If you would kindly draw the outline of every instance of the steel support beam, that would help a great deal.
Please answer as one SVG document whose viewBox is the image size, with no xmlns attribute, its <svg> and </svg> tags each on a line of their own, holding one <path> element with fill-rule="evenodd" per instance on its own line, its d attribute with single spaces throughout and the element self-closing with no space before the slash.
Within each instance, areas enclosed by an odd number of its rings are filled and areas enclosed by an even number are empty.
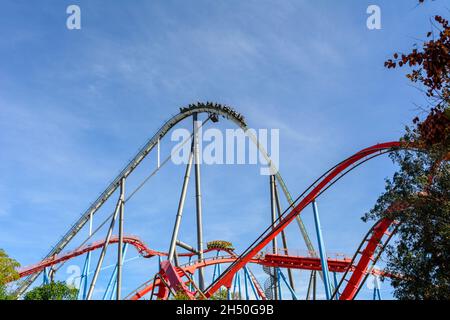
<svg viewBox="0 0 450 320">
<path fill-rule="evenodd" d="M 271 198 L 270 196 L 271 202 L 271 214 L 272 224 L 274 224 L 277 218 L 276 208 L 275 193 L 275 177 L 274 175 L 270 175 L 270 190 Z M 273 296 L 277 301 L 278 299 L 278 276 L 276 268 L 270 268 L 274 270 L 273 279 L 274 279 L 273 292 Z M 275 236 L 272 241 L 272 248 L 273 254 L 277 254 L 277 239 Z"/>
<path fill-rule="evenodd" d="M 50 283 L 49 274 L 49 270 L 48 272 L 47 268 L 44 268 L 43 273 L 43 285 L 46 285 Z"/>
<path fill-rule="evenodd" d="M 382 300 L 381 297 L 380 289 L 380 285 L 378 276 L 375 276 L 374 278 L 373 285 L 374 283 L 373 300 Z"/>
<path fill-rule="evenodd" d="M 219 271 L 219 273 L 217 273 L 217 276 L 220 275 L 220 269 L 217 267 L 221 264 L 215 264 L 214 266 L 213 275 L 212 282 L 214 282 L 216 278 L 216 272 Z M 216 256 L 216 260 L 219 256 L 219 251 L 217 251 Z"/>
<path fill-rule="evenodd" d="M 176 243 L 176 245 L 184 249 L 193 253 L 198 254 L 198 251 L 193 247 L 179 240 L 177 240 Z"/>
<path fill-rule="evenodd" d="M 313 300 L 316 300 L 317 283 L 317 272 L 314 272 L 313 277 Z"/>
<path fill-rule="evenodd" d="M 278 281 L 278 287 L 277 285 L 278 290 L 278 294 L 279 300 L 282 300 L 282 293 L 281 282 L 280 269 L 278 268 L 276 268 L 276 272 Z"/>
<path fill-rule="evenodd" d="M 281 279 L 282 279 L 290 292 L 293 300 L 298 300 L 297 296 L 293 288 L 291 287 L 286 278 L 280 269 L 281 268 L 277 268 L 279 274 Z M 281 292 L 280 295 L 281 297 Z"/>
<path fill-rule="evenodd" d="M 321 262 L 323 278 L 325 289 L 326 299 L 329 300 L 331 299 L 331 288 L 329 278 L 329 271 L 327 257 L 324 243 L 323 239 L 319 214 L 316 201 L 314 200 L 312 204 L 313 208 L 315 225 L 317 237 Z"/>
<path fill-rule="evenodd" d="M 256 289 L 255 285 L 252 280 L 249 269 L 246 267 L 244 267 L 244 272 L 248 279 L 253 292 L 256 299 L 256 300 L 260 300 L 259 296 Z"/>
<path fill-rule="evenodd" d="M 276 181 L 276 179 L 274 179 L 274 189 L 276 204 L 277 209 L 278 217 L 280 217 L 282 213 L 278 194 L 278 189 Z M 287 241 L 284 229 L 281 233 L 281 236 L 284 250 L 285 250 L 284 254 L 288 255 L 288 248 Z M 289 282 L 292 289 L 295 290 L 293 274 L 292 275 L 292 271 L 289 267 L 287 270 L 288 274 Z"/>
<path fill-rule="evenodd" d="M 310 296 L 312 288 L 313 280 L 313 275 L 315 271 L 311 271 L 309 280 L 308 285 L 306 297 L 306 300 L 310 300 Z"/>
<path fill-rule="evenodd" d="M 88 281 L 88 277 L 89 273 L 91 256 L 90 250 L 87 254 L 84 265 L 80 281 L 79 291 L 77 296 L 77 300 L 85 300 L 87 296 Z"/>
<path fill-rule="evenodd" d="M 250 299 L 249 295 L 248 284 L 248 277 L 246 272 L 244 268 L 244 284 L 245 292 L 246 300 L 249 300 Z"/>
<path fill-rule="evenodd" d="M 238 284 L 239 300 L 242 300 L 241 282 L 241 279 L 240 274 L 241 274 L 239 271 L 238 276 L 238 280 L 237 278 Z"/>
<path fill-rule="evenodd" d="M 193 129 L 194 153 L 195 165 L 196 207 L 197 229 L 197 242 L 198 258 L 201 262 L 203 259 L 203 237 L 202 214 L 201 185 L 200 166 L 199 134 L 199 129 L 198 114 L 194 112 L 193 117 Z M 199 288 L 202 292 L 205 289 L 203 268 L 198 269 L 198 282 Z"/>
<path fill-rule="evenodd" d="M 339 300 L 340 295 L 338 285 L 337 276 L 336 272 L 333 272 L 334 284 L 334 288 L 336 288 L 337 292 L 336 291 L 335 296 L 336 300 Z"/>
<path fill-rule="evenodd" d="M 122 178 L 120 185 L 120 201 L 121 203 L 119 211 L 119 237 L 118 248 L 117 271 L 117 281 L 116 296 L 116 300 L 121 300 L 122 275 L 123 261 L 123 232 L 124 216 L 125 194 L 125 178 Z"/>
<path fill-rule="evenodd" d="M 180 226 L 184 207 L 187 190 L 192 166 L 193 156 L 193 142 L 191 145 L 191 151 L 189 155 L 188 162 L 185 172 L 182 189 L 178 206 L 178 208 L 171 240 L 170 245 L 168 257 L 168 261 L 173 261 L 175 253 L 178 236 Z"/>
<path fill-rule="evenodd" d="M 312 270 L 310 276 L 307 293 L 306 300 L 310 300 L 312 293 L 312 299 L 315 300 L 316 300 L 316 284 L 317 272 L 316 270 Z"/>
<path fill-rule="evenodd" d="M 234 299 L 239 296 L 236 293 L 236 289 L 238 285 L 239 279 L 239 272 L 237 273 L 236 274 L 234 278 L 233 293 L 233 299 Z"/>
<path fill-rule="evenodd" d="M 380 289 L 379 289 L 375 287 L 373 293 L 373 300 L 382 300 L 381 298 Z"/>
<path fill-rule="evenodd" d="M 174 262 L 176 267 L 179 267 L 180 263 L 179 262 L 179 258 L 176 247 L 175 249 L 174 256 Z"/>
<path fill-rule="evenodd" d="M 122 202 L 121 198 L 119 198 L 113 215 L 111 221 L 111 223 L 108 230 L 104 245 L 101 252 L 95 271 L 89 290 L 87 296 L 87 300 L 91 300 L 95 286 L 104 258 L 106 254 L 107 248 L 109 244 L 112 234 L 118 213 L 122 204 Z"/>
<path fill-rule="evenodd" d="M 80 280 L 79 291 L 77 296 L 77 300 L 85 300 L 87 296 L 88 284 L 88 278 L 90 270 L 91 258 L 92 251 L 89 251 L 86 256 L 82 274 Z M 92 212 L 89 216 L 89 231 L 88 236 L 91 237 L 93 229 L 93 215 Z"/>
<path fill-rule="evenodd" d="M 103 298 L 103 300 L 113 300 L 114 297 L 117 292 L 117 279 L 118 265 L 116 265 L 112 273 L 106 289 Z M 126 254 L 128 246 L 128 243 L 124 243 L 122 253 L 123 259 L 125 259 Z"/>
</svg>

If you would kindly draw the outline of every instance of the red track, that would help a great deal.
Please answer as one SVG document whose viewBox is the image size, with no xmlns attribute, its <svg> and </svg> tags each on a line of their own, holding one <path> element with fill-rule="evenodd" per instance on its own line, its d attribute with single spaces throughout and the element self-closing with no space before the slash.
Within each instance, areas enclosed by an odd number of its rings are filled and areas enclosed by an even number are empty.
<svg viewBox="0 0 450 320">
<path fill-rule="evenodd" d="M 374 227 L 372 235 L 367 241 L 366 245 L 364 249 L 361 253 L 361 258 L 358 263 L 354 268 L 354 270 L 350 279 L 344 290 L 340 296 L 339 300 L 350 300 L 354 299 L 360 285 L 360 284 L 367 272 L 368 267 L 372 260 L 376 249 L 377 249 L 381 239 L 386 233 L 388 229 L 391 225 L 393 221 L 389 219 L 383 219 Z"/>
<path fill-rule="evenodd" d="M 250 263 L 252 263 L 274 267 L 289 268 L 307 270 L 321 270 L 320 259 L 311 257 L 265 254 L 251 260 Z M 102 240 L 61 255 L 50 258 L 33 265 L 20 268 L 18 271 L 21 278 L 41 271 L 45 268 L 58 264 L 84 254 L 88 252 L 97 250 L 104 246 L 104 240 Z M 237 258 L 235 254 L 228 250 L 218 249 L 209 249 L 204 252 L 219 251 L 224 251 L 230 254 L 224 257 L 213 257 L 202 262 L 195 261 L 182 267 L 184 270 L 192 274 L 198 269 L 216 264 L 231 263 L 235 262 Z M 133 245 L 141 255 L 146 258 L 150 258 L 156 256 L 167 256 L 167 253 L 162 252 L 151 249 L 137 237 L 133 236 L 124 236 L 124 242 Z M 345 272 L 352 260 L 348 258 L 340 259 L 335 259 L 329 258 L 328 261 L 330 271 L 335 272 Z M 109 243 L 118 243 L 118 236 L 112 236 Z M 191 256 L 196 255 L 193 253 L 183 253 L 178 256 Z"/>
<path fill-rule="evenodd" d="M 93 251 L 103 247 L 105 242 L 106 241 L 102 240 L 93 243 L 89 245 L 79 248 L 67 253 L 45 259 L 38 263 L 30 266 L 23 267 L 18 270 L 20 278 L 42 271 L 44 268 L 52 266 L 68 260 L 91 251 Z M 130 244 L 134 246 L 142 256 L 147 257 L 159 256 L 163 255 L 162 253 L 148 248 L 139 238 L 132 236 L 124 236 L 124 243 Z M 118 237 L 116 236 L 110 239 L 110 243 L 118 243 Z"/>
<path fill-rule="evenodd" d="M 319 258 L 298 256 L 268 254 L 260 255 L 248 262 L 250 263 L 274 267 L 288 268 L 306 270 L 321 270 L 321 263 Z M 19 269 L 19 276 L 24 277 L 41 271 L 45 268 L 55 265 L 92 251 L 98 250 L 104 246 L 104 240 L 101 240 L 67 253 L 44 260 L 39 263 Z M 218 264 L 234 263 L 238 258 L 236 255 L 228 250 L 218 249 L 208 249 L 207 252 L 218 250 L 227 252 L 230 255 L 210 258 L 201 262 L 196 261 L 178 268 L 182 271 L 193 275 L 197 269 Z M 141 255 L 146 258 L 150 258 L 156 256 L 167 256 L 167 253 L 162 252 L 151 249 L 144 244 L 138 237 L 132 236 L 124 236 L 124 242 L 129 244 L 136 248 Z M 358 270 L 365 270 L 360 264 L 356 267 L 350 265 L 351 258 L 337 259 L 328 258 L 328 264 L 330 272 L 342 273 L 348 270 L 355 273 Z M 160 298 L 164 298 L 168 295 L 168 291 L 160 285 L 160 280 L 156 278 L 156 281 L 148 284 L 128 299 L 134 300 L 138 300 L 151 291 L 155 285 L 160 288 Z M 183 283 L 180 279 L 180 274 L 175 267 L 176 275 L 170 266 L 165 265 L 163 275 L 172 286 L 179 286 Z M 348 287 L 357 290 L 358 284 L 351 280 Z M 109 243 L 118 243 L 118 236 L 113 236 Z M 371 273 L 381 275 L 387 275 L 380 271 L 375 269 Z M 196 255 L 193 253 L 183 253 L 179 256 L 191 256 Z M 187 288 L 183 288 L 189 293 L 189 296 L 193 296 L 193 293 L 189 292 Z M 342 293 L 345 295 L 346 291 Z"/>
<path fill-rule="evenodd" d="M 39 263 L 21 268 L 18 270 L 20 278 L 42 271 L 43 269 L 63 262 L 92 251 L 102 248 L 105 243 L 104 239 L 85 246 L 84 246 L 69 252 L 43 260 Z M 124 236 L 124 243 L 127 243 L 135 247 L 141 256 L 145 258 L 150 258 L 156 256 L 167 256 L 167 253 L 156 251 L 147 247 L 145 243 L 136 236 Z M 118 242 L 118 236 L 113 236 L 110 240 L 110 244 Z M 209 249 L 204 251 L 205 253 L 220 250 L 228 252 L 228 250 L 218 249 Z M 178 256 L 191 256 L 196 255 L 193 253 L 183 253 Z"/>
<path fill-rule="evenodd" d="M 320 259 L 312 257 L 293 256 L 266 254 L 266 255 L 251 259 L 249 262 L 250 263 L 274 267 L 288 268 L 306 270 L 322 270 Z M 223 264 L 232 263 L 237 260 L 237 256 L 233 255 L 226 255 L 228 256 L 212 257 L 201 262 L 197 261 L 190 263 L 179 268 L 192 275 L 194 274 L 197 269 L 218 264 Z M 350 265 L 351 259 L 347 258 L 341 259 L 335 259 L 329 258 L 328 261 L 329 271 L 332 272 L 342 273 L 348 270 L 351 272 L 355 272 L 356 268 Z M 140 299 L 151 291 L 155 285 L 155 287 L 160 286 L 160 280 L 156 278 L 155 282 L 148 282 L 138 289 L 131 295 L 127 298 L 131 300 L 136 300 Z M 375 268 L 371 273 L 376 275 L 391 276 Z M 172 288 L 172 285 L 169 278 L 167 281 Z M 176 280 L 177 284 L 179 281 L 177 278 Z"/>
<path fill-rule="evenodd" d="M 205 294 L 208 298 L 223 286 L 230 288 L 234 274 L 248 263 L 257 263 L 262 265 L 311 270 L 321 270 L 320 262 L 318 258 L 275 255 L 266 255 L 255 258 L 263 249 L 271 241 L 299 215 L 302 211 L 307 206 L 339 178 L 356 166 L 393 148 L 406 147 L 399 142 L 389 142 L 375 145 L 360 151 L 342 162 L 324 175 L 308 190 L 312 188 L 300 201 L 292 211 L 282 216 L 276 224 L 268 228 L 265 233 L 239 257 L 233 256 L 228 259 L 214 259 L 188 265 L 181 269 L 187 272 L 193 272 L 198 268 L 219 263 L 231 263 L 230 267 L 223 272 L 215 283 L 206 290 Z M 336 259 L 328 259 L 330 271 L 337 272 L 343 272 L 349 269 L 353 272 L 348 284 L 342 293 L 340 299 L 353 299 L 362 280 L 367 273 L 367 269 L 380 240 L 393 221 L 385 219 L 375 226 L 373 234 L 364 250 L 361 258 L 356 266 L 350 265 L 351 260 L 347 259 L 340 260 Z M 19 270 L 20 278 L 41 271 L 45 268 L 65 261 L 80 255 L 103 247 L 105 241 L 98 241 L 88 246 L 82 247 L 66 254 L 46 259 L 35 265 L 28 267 Z M 149 258 L 155 256 L 164 256 L 168 254 L 150 249 L 136 237 L 124 237 L 124 242 L 133 245 L 142 256 Z M 171 287 L 183 284 L 179 274 L 173 267 L 165 265 L 164 270 Z M 160 284 L 156 281 L 134 295 L 131 299 L 141 297 L 155 285 Z M 109 242 L 117 243 L 119 238 L 113 237 Z M 188 295 L 192 295 L 185 286 L 181 287 Z M 179 256 L 193 256 L 195 253 L 186 253 Z M 220 250 L 221 249 L 212 249 L 206 251 Z M 166 296 L 167 292 L 162 294 Z"/>
<path fill-rule="evenodd" d="M 314 199 L 331 184 L 333 180 L 356 164 L 371 156 L 373 157 L 382 152 L 394 148 L 404 147 L 401 142 L 390 142 L 375 145 L 362 150 L 342 162 L 322 177 L 312 189 L 299 203 L 290 213 L 280 219 L 276 225 L 268 229 L 269 231 L 259 239 L 251 246 L 226 270 L 222 274 L 215 283 L 210 286 L 205 293 L 206 297 L 210 297 L 223 286 L 230 288 L 234 274 L 242 268 L 268 244 L 301 213 L 303 209 L 313 202 Z M 363 276 L 362 274 L 359 274 L 360 279 L 355 279 L 355 282 L 360 282 Z"/>
<path fill-rule="evenodd" d="M 206 251 L 224 251 L 229 254 L 226 256 L 212 257 L 201 262 L 195 261 L 179 268 L 175 268 L 165 265 L 163 269 L 163 276 L 171 286 L 182 286 L 181 272 L 188 273 L 193 275 L 197 269 L 218 264 L 234 263 L 238 257 L 232 252 L 228 250 L 218 249 L 211 248 Z M 274 267 L 289 268 L 305 270 L 321 270 L 320 258 L 296 256 L 268 254 L 262 255 L 252 259 L 250 263 Z M 101 249 L 104 245 L 104 240 L 101 240 L 67 253 L 44 260 L 39 263 L 19 269 L 19 276 L 24 277 L 41 271 L 45 268 L 58 264 L 89 252 Z M 167 256 L 167 253 L 162 252 L 151 249 L 144 244 L 138 237 L 132 236 L 124 236 L 124 242 L 129 244 L 136 248 L 141 255 L 146 258 L 150 258 L 156 256 Z M 347 258 L 341 259 L 336 259 L 328 258 L 329 271 L 334 272 L 343 273 L 348 269 L 354 273 L 355 268 L 350 265 L 351 259 Z M 148 284 L 142 289 L 136 292 L 130 299 L 135 300 L 139 299 L 151 291 L 155 285 L 160 288 L 159 294 L 163 299 L 168 295 L 168 291 L 160 285 L 160 281 L 158 278 L 156 281 Z M 109 243 L 118 243 L 118 236 L 113 236 Z M 196 255 L 193 253 L 183 253 L 179 256 L 191 256 Z M 380 270 L 373 270 L 373 274 L 383 274 Z M 194 295 L 184 286 L 184 289 L 192 296 Z"/>
</svg>

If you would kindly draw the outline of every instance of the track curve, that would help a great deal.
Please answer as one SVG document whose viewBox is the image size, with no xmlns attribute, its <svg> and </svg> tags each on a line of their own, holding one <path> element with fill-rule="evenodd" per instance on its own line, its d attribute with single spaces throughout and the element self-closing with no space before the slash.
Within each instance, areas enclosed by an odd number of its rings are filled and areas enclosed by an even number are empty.
<svg viewBox="0 0 450 320">
<path fill-rule="evenodd" d="M 326 190 L 335 182 L 355 167 L 364 162 L 395 148 L 409 148 L 409 146 L 401 142 L 396 141 L 373 145 L 373 146 L 363 149 L 335 166 L 322 176 L 299 197 L 300 201 L 292 210 L 285 211 L 275 223 L 268 227 L 262 235 L 248 248 L 241 254 L 239 258 L 224 271 L 215 282 L 208 287 L 205 292 L 206 297 L 209 297 L 217 291 L 222 286 L 229 288 L 235 273 L 242 268 L 259 252 L 295 219 L 301 213 L 303 209 L 314 201 L 320 194 Z"/>
<path fill-rule="evenodd" d="M 318 271 L 322 270 L 320 259 L 315 257 L 303 256 L 293 256 L 281 254 L 264 254 L 260 253 L 257 257 L 252 258 L 248 263 L 271 267 L 275 267 L 304 270 L 313 270 Z M 18 270 L 20 278 L 41 272 L 45 268 L 55 265 L 82 255 L 102 248 L 105 244 L 105 240 L 101 240 L 61 255 L 52 257 L 33 265 L 21 268 Z M 369 259 L 360 260 L 357 266 L 352 266 L 353 260 L 348 258 L 338 259 L 328 258 L 329 271 L 339 273 L 352 273 L 352 277 L 345 290 L 351 290 L 352 298 L 357 289 L 360 280 L 353 280 L 364 276 L 367 268 L 363 266 L 362 261 L 369 262 Z M 192 275 L 199 269 L 219 264 L 226 264 L 233 263 L 239 258 L 232 250 L 220 248 L 211 248 L 204 251 L 206 252 L 222 251 L 228 254 L 224 256 L 216 256 L 205 259 L 201 261 L 197 260 L 191 262 L 180 266 L 179 268 Z M 138 237 L 125 235 L 123 241 L 133 246 L 143 258 L 151 258 L 157 256 L 167 256 L 167 253 L 151 249 Z M 141 298 L 151 291 L 155 286 L 159 285 L 159 278 L 154 281 L 145 283 L 143 287 L 136 290 L 126 298 L 132 300 L 136 300 Z M 392 221 L 385 219 L 386 221 L 382 223 L 377 223 L 372 229 L 377 230 L 376 234 L 383 234 Z M 375 236 L 369 242 L 372 254 L 378 242 Z M 369 272 L 376 275 L 391 276 L 380 270 L 374 269 Z M 197 254 L 190 252 L 185 253 L 180 253 L 179 256 L 186 257 L 194 256 Z M 113 236 L 109 243 L 119 243 L 118 236 Z M 341 297 L 348 297 L 347 291 L 344 292 Z M 381 225 L 381 229 L 377 226 Z"/>
<path fill-rule="evenodd" d="M 60 255 L 56 255 L 52 257 L 45 259 L 38 263 L 18 269 L 19 277 L 20 278 L 41 272 L 45 268 L 53 266 L 89 252 L 91 252 L 100 249 L 104 246 L 106 240 L 101 240 L 74 250 Z M 123 242 L 132 245 L 143 258 L 151 258 L 155 256 L 167 256 L 167 253 L 151 249 L 139 238 L 135 236 L 128 236 L 124 235 Z M 215 248 L 204 250 L 205 253 L 216 251 L 223 251 L 228 253 L 232 252 L 230 250 Z M 112 236 L 109 242 L 110 244 L 119 242 L 118 236 Z M 188 252 L 179 254 L 182 257 L 189 257 L 197 254 Z"/>
<path fill-rule="evenodd" d="M 290 256 L 270 254 L 266 254 L 252 259 L 247 263 L 270 267 L 289 268 L 303 270 L 310 270 L 321 271 L 322 269 L 320 258 L 300 256 Z M 209 258 L 202 261 L 195 261 L 178 267 L 192 275 L 193 275 L 197 269 L 220 264 L 226 264 L 235 262 L 238 257 L 234 254 L 229 255 Z M 351 259 L 347 258 L 340 259 L 328 258 L 329 271 L 338 273 L 353 272 L 357 269 L 351 265 Z M 149 281 L 145 283 L 128 295 L 126 299 L 133 300 L 138 300 L 148 294 L 152 289 L 160 284 L 160 280 L 156 279 L 155 281 Z M 371 270 L 371 274 L 379 276 L 385 276 L 390 277 L 391 275 L 384 273 L 382 270 L 375 269 Z"/>
</svg>

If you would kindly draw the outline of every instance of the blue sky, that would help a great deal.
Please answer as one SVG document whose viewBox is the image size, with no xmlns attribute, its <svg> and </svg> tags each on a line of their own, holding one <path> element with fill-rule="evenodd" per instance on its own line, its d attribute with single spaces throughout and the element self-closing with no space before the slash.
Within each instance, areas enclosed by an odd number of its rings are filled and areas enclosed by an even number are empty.
<svg viewBox="0 0 450 320">
<path fill-rule="evenodd" d="M 381 1 L 230 1 L 36 1 L 4 0 L 1 5 L 0 36 L 0 246 L 25 266 L 41 259 L 162 123 L 188 103 L 210 100 L 230 105 L 246 116 L 251 128 L 280 128 L 280 170 L 292 194 L 297 195 L 332 165 L 358 150 L 375 143 L 398 139 L 404 128 L 426 102 L 422 94 L 408 83 L 403 71 L 387 71 L 382 64 L 395 50 L 406 51 L 430 29 L 429 19 L 434 14 L 449 11 L 442 0 L 418 8 L 415 0 Z M 205 240 L 224 239 L 232 241 L 238 250 L 244 250 L 270 222 L 269 183 L 256 166 L 216 166 L 202 168 Z M 359 219 L 370 209 L 394 168 L 389 159 L 379 158 L 350 174 L 318 201 L 327 251 L 351 255 L 370 226 Z M 167 250 L 177 205 L 184 167 L 170 165 L 144 187 L 126 209 L 126 233 L 139 235 L 152 249 Z M 128 263 L 125 272 L 125 292 L 152 277 L 156 262 L 139 259 Z M 193 191 L 190 187 L 180 239 L 195 244 Z M 76 4 L 81 7 L 82 30 L 66 29 L 66 6 Z M 368 30 L 366 8 L 371 4 L 380 5 L 382 15 L 382 30 Z M 128 182 L 130 190 L 155 167 L 155 157 L 150 157 Z M 292 249 L 305 250 L 295 225 L 287 227 L 288 240 Z M 311 209 L 302 214 L 314 240 Z M 298 293 L 304 293 L 306 273 L 295 272 L 299 282 Z M 111 210 L 114 200 L 99 213 L 98 223 Z M 381 290 L 384 297 L 390 297 L 391 288 L 386 283 Z M 233 128 L 232 123 L 220 122 L 220 128 Z M 167 154 L 171 144 L 162 144 L 162 152 Z M 362 291 L 362 297 L 371 297 L 369 289 Z M 254 267 L 255 273 L 262 274 L 261 267 Z M 81 266 L 83 258 L 72 262 Z M 98 296 L 105 283 L 99 283 Z M 63 268 L 60 278 L 67 277 Z"/>
</svg>

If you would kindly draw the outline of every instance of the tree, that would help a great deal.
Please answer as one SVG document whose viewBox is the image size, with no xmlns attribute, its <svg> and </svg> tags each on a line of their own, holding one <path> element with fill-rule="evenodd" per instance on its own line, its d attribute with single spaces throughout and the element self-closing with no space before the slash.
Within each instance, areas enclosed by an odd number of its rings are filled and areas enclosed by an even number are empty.
<svg viewBox="0 0 450 320">
<path fill-rule="evenodd" d="M 424 89 L 431 105 L 425 120 L 415 117 L 411 126 L 406 128 L 406 133 L 402 139 L 406 143 L 418 148 L 421 152 L 398 150 L 391 154 L 392 160 L 400 166 L 393 178 L 386 181 L 385 192 L 380 196 L 372 210 L 364 215 L 363 220 L 377 220 L 381 218 L 389 218 L 398 222 L 397 237 L 395 242 L 387 247 L 386 254 L 387 273 L 400 275 L 393 279 L 394 296 L 399 299 L 450 299 L 450 164 L 450 83 L 450 29 L 448 21 L 440 16 L 435 16 L 437 34 L 432 31 L 427 34 L 428 40 L 424 42 L 421 49 L 414 48 L 410 54 L 396 54 L 384 64 L 388 68 L 392 68 L 409 66 L 412 70 L 407 76 L 412 82 L 420 84 Z M 399 211 L 388 210 L 392 205 L 404 204 Z"/>
<path fill-rule="evenodd" d="M 0 249 L 0 300 L 8 300 L 16 298 L 8 291 L 7 284 L 18 279 L 19 275 L 16 269 L 21 265 L 17 261 L 9 257 L 3 249 Z"/>
<path fill-rule="evenodd" d="M 15 300 L 16 298 L 16 296 L 8 291 L 8 290 L 6 286 L 0 286 L 0 300 Z"/>
<path fill-rule="evenodd" d="M 422 84 L 428 97 L 431 98 L 431 102 L 435 104 L 438 109 L 448 106 L 450 99 L 450 30 L 449 21 L 438 15 L 434 17 L 436 25 L 435 30 L 428 32 L 426 36 L 428 40 L 424 41 L 421 49 L 414 48 L 410 54 L 395 53 L 392 59 L 387 60 L 384 65 L 388 68 L 393 68 L 407 66 L 414 68 L 407 76 L 412 82 Z"/>
<path fill-rule="evenodd" d="M 393 279 L 394 296 L 400 299 L 450 299 L 450 200 L 450 166 L 448 161 L 440 161 L 439 152 L 431 152 L 397 151 L 391 155 L 394 162 L 400 165 L 399 171 L 395 173 L 392 180 L 387 180 L 385 191 L 371 211 L 365 215 L 364 220 L 372 219 L 387 218 L 398 221 L 397 240 L 386 249 L 387 264 L 386 271 L 391 274 L 402 275 Z M 408 204 L 398 211 L 387 210 L 395 203 Z M 404 138 L 417 137 L 411 131 Z"/>
<path fill-rule="evenodd" d="M 190 300 L 189 296 L 182 290 L 177 290 L 179 291 L 176 291 L 175 295 L 170 299 L 172 300 Z"/>
<path fill-rule="evenodd" d="M 228 300 L 228 293 L 226 288 L 222 287 L 220 290 L 213 294 L 210 298 L 210 300 Z M 239 300 L 239 298 L 237 294 L 233 294 L 235 295 L 232 295 L 232 299 L 235 300 Z"/>
<path fill-rule="evenodd" d="M 25 295 L 24 300 L 76 300 L 77 298 L 78 290 L 72 286 L 68 286 L 65 282 L 59 281 L 53 282 L 35 288 L 30 291 Z"/>
</svg>

